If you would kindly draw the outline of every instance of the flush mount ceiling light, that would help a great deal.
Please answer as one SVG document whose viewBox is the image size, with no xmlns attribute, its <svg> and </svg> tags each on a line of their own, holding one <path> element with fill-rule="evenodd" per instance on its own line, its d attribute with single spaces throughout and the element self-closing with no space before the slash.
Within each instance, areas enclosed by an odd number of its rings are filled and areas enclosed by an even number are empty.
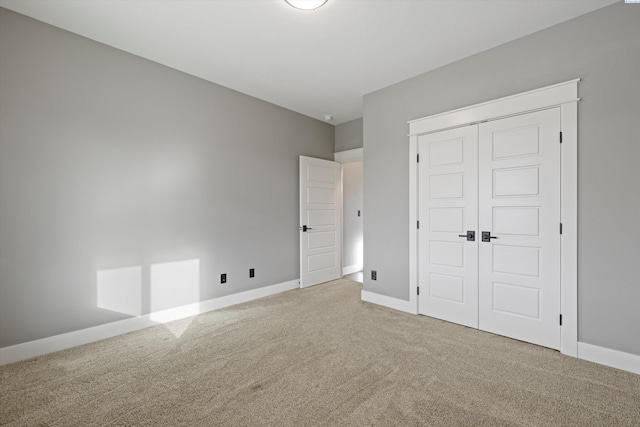
<svg viewBox="0 0 640 427">
<path fill-rule="evenodd" d="M 295 8 L 303 10 L 314 10 L 319 8 L 325 4 L 328 0 L 285 0 L 289 5 Z"/>
</svg>

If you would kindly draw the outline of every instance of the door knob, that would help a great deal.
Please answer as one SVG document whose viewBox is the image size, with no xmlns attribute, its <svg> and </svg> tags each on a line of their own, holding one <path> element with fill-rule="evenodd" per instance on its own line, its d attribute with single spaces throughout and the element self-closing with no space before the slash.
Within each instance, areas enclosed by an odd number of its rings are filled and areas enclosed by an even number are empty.
<svg viewBox="0 0 640 427">
<path fill-rule="evenodd" d="M 491 236 L 491 232 L 485 231 L 483 231 L 482 234 L 482 242 L 490 242 L 491 239 L 497 239 L 497 237 L 495 236 Z"/>
<path fill-rule="evenodd" d="M 312 230 L 312 228 L 306 226 L 306 225 L 302 225 L 304 226 L 300 227 L 300 230 L 304 232 L 307 232 L 307 230 Z"/>
<path fill-rule="evenodd" d="M 467 241 L 475 241 L 475 231 L 467 231 L 467 233 L 462 235 L 457 235 L 460 237 L 466 237 Z"/>
</svg>

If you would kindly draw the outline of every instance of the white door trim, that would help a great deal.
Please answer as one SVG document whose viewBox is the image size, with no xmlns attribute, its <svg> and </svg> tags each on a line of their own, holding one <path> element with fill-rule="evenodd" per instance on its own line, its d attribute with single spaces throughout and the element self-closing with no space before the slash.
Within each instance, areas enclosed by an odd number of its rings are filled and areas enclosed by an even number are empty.
<svg viewBox="0 0 640 427">
<path fill-rule="evenodd" d="M 563 320 L 560 352 L 573 357 L 578 357 L 577 314 L 577 118 L 578 84 L 580 78 L 569 81 L 471 106 L 418 119 L 409 121 L 409 153 L 409 203 L 410 299 L 409 304 L 413 312 L 418 313 L 417 285 L 418 281 L 418 232 L 417 228 L 418 210 L 418 170 L 417 165 L 418 143 L 418 135 L 454 128 L 484 121 L 497 119 L 548 108 L 561 107 L 561 130 L 563 135 L 561 161 L 561 219 L 563 226 L 563 232 L 561 240 L 561 305 Z"/>
<path fill-rule="evenodd" d="M 341 163 L 349 163 L 363 161 L 363 148 L 356 148 L 358 149 L 353 149 L 340 152 L 334 152 L 334 161 Z"/>
<path fill-rule="evenodd" d="M 359 162 L 363 162 L 363 148 L 356 148 L 358 149 L 353 149 L 334 153 L 334 161 L 344 164 Z M 341 184 L 340 193 L 342 210 L 341 208 L 341 240 L 340 244 L 342 249 L 342 255 L 344 258 L 344 180 L 342 175 L 341 180 Z M 344 261 L 343 263 L 342 277 L 343 276 L 363 270 L 363 264 L 348 266 L 344 266 Z"/>
<path fill-rule="evenodd" d="M 575 79 L 569 81 L 498 99 L 413 120 L 409 121 L 410 131 L 409 136 L 439 131 L 468 124 L 480 122 L 486 120 L 492 120 L 562 105 L 578 102 L 577 91 L 577 84 L 581 79 Z"/>
</svg>

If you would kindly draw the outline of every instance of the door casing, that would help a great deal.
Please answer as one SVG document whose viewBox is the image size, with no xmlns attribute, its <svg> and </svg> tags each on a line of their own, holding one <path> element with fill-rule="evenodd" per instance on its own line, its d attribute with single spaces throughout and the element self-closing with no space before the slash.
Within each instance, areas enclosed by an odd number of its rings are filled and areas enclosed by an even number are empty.
<svg viewBox="0 0 640 427">
<path fill-rule="evenodd" d="M 363 156 L 364 152 L 363 148 L 359 148 L 338 152 L 334 152 L 334 161 L 335 161 L 341 164 L 342 173 L 340 194 L 341 200 L 341 236 L 342 266 L 342 276 L 344 276 L 362 270 L 363 265 L 359 265 L 360 269 L 358 270 L 348 270 L 348 266 L 345 263 L 344 256 L 345 258 L 344 245 L 344 223 L 345 219 L 344 206 L 344 164 L 356 162 L 364 162 Z"/>
<path fill-rule="evenodd" d="M 410 121 L 409 145 L 409 205 L 410 297 L 409 304 L 413 313 L 418 314 L 418 216 L 418 136 L 469 125 L 556 107 L 560 107 L 562 140 L 561 151 L 561 221 L 563 225 L 563 232 L 561 236 L 561 305 L 562 321 L 560 351 L 566 355 L 577 357 L 577 170 L 577 127 L 578 79 L 569 81 L 459 109 Z"/>
</svg>

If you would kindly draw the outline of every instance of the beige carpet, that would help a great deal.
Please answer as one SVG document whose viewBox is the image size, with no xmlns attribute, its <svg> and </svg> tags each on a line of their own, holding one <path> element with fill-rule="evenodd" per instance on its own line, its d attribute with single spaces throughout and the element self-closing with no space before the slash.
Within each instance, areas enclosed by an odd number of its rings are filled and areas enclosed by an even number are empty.
<svg viewBox="0 0 640 427">
<path fill-rule="evenodd" d="M 285 426 L 347 425 L 416 426 L 420 425 L 451 426 L 512 425 L 535 426 L 640 426 L 640 376 L 564 356 L 558 352 L 425 317 L 409 315 L 360 301 L 361 284 L 343 280 L 301 290 L 296 290 L 192 318 L 155 327 L 0 368 L 0 424 L 20 426 L 43 425 L 66 426 L 120 425 L 125 426 L 245 426 L 262 425 Z"/>
</svg>

